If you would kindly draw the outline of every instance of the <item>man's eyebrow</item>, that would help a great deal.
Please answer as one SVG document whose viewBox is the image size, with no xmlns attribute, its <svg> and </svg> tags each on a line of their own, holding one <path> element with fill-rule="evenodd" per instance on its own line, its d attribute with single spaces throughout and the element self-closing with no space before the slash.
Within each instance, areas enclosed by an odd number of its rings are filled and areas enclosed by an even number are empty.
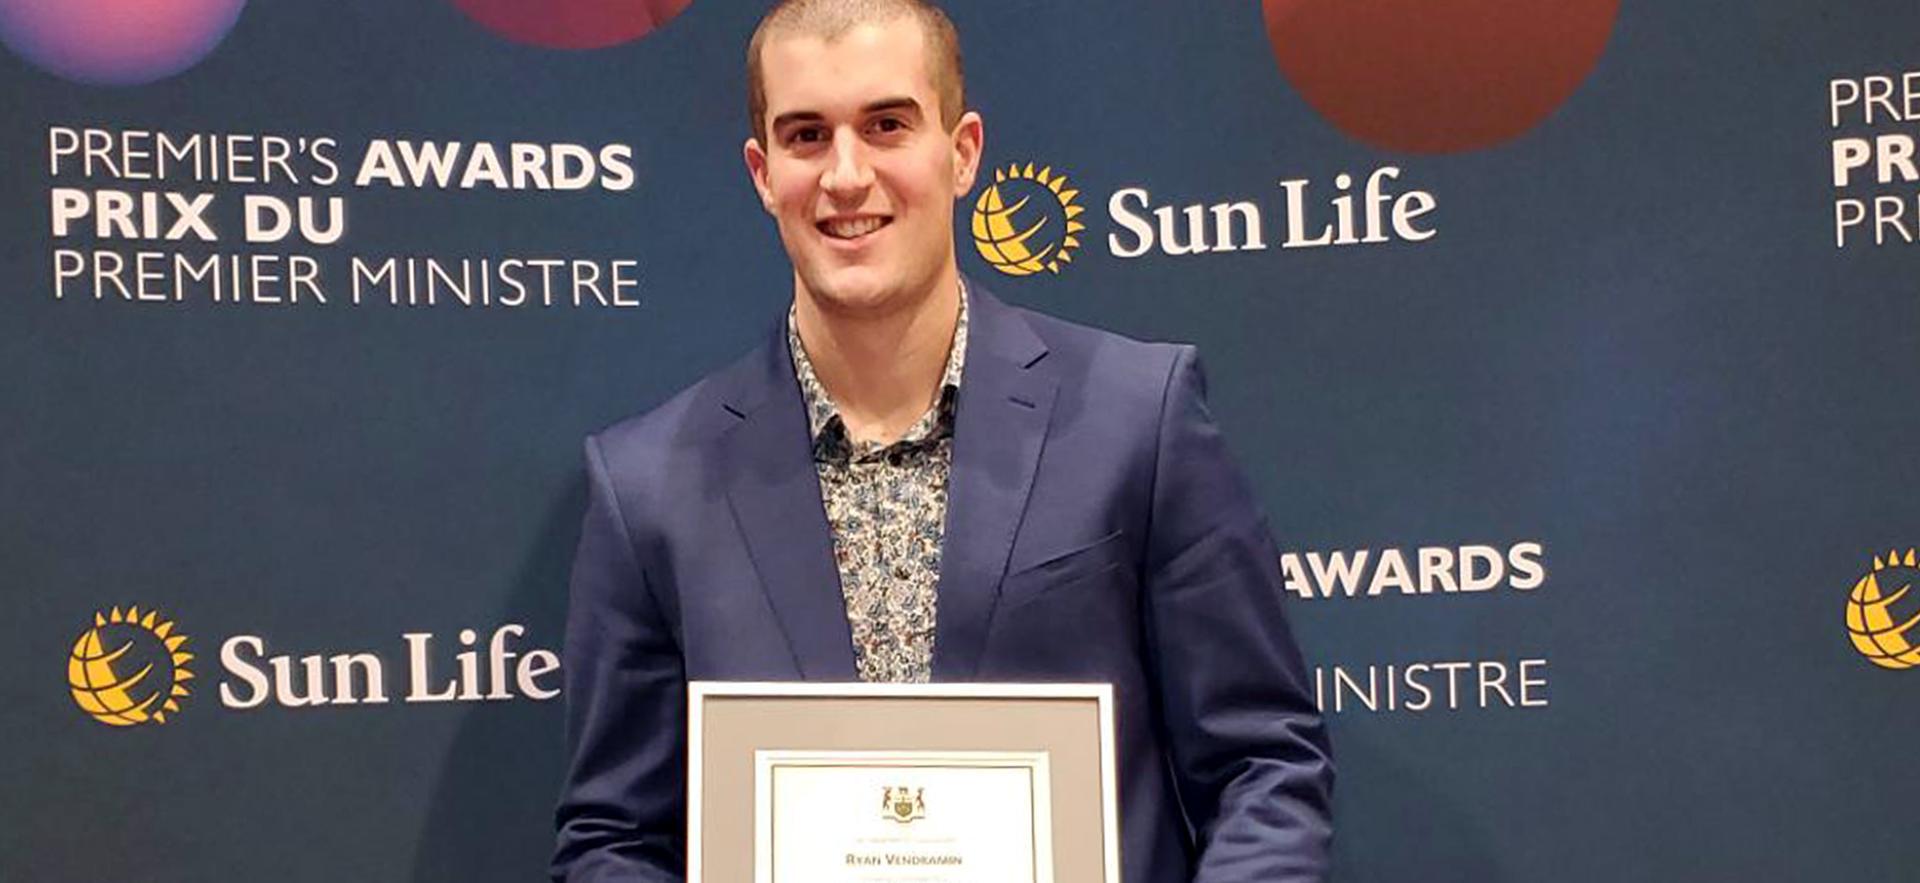
<svg viewBox="0 0 1920 883">
<path fill-rule="evenodd" d="M 911 97 L 902 96 L 883 99 L 865 105 L 861 111 L 865 114 L 871 114 L 889 111 L 902 110 L 910 110 L 917 113 L 921 110 L 919 103 Z"/>
<path fill-rule="evenodd" d="M 861 108 L 861 114 L 866 115 L 891 111 L 911 111 L 916 114 L 921 113 L 921 106 L 916 99 L 906 96 L 881 99 L 867 104 Z M 825 119 L 825 115 L 816 111 L 794 111 L 777 115 L 771 124 L 770 129 L 780 129 L 794 124 L 819 122 Z"/>
<path fill-rule="evenodd" d="M 772 123 L 770 128 L 779 129 L 792 124 L 805 122 L 807 123 L 818 122 L 824 119 L 824 115 L 818 112 L 810 111 L 795 111 L 776 116 Z"/>
</svg>

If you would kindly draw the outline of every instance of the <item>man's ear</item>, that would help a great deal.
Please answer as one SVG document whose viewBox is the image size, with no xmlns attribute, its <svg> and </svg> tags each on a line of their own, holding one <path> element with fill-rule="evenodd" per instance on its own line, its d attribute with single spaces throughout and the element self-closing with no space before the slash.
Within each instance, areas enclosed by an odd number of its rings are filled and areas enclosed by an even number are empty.
<svg viewBox="0 0 1920 883">
<path fill-rule="evenodd" d="M 769 177 L 767 152 L 756 138 L 748 138 L 743 146 L 743 158 L 753 184 L 758 194 L 764 210 L 771 214 L 775 211 Z"/>
<path fill-rule="evenodd" d="M 963 197 L 973 189 L 984 149 L 984 125 L 982 117 L 977 112 L 967 111 L 955 126 L 952 134 L 955 168 L 955 198 Z"/>
</svg>

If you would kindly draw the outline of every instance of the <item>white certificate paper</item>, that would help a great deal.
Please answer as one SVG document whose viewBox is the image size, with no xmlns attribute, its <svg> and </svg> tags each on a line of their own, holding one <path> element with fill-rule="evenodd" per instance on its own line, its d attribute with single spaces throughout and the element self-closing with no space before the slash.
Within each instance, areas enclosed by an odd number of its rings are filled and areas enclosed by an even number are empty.
<svg viewBox="0 0 1920 883">
<path fill-rule="evenodd" d="M 756 752 L 756 883 L 1053 883 L 1048 755 L 1043 752 L 901 752 L 761 750 Z"/>
</svg>

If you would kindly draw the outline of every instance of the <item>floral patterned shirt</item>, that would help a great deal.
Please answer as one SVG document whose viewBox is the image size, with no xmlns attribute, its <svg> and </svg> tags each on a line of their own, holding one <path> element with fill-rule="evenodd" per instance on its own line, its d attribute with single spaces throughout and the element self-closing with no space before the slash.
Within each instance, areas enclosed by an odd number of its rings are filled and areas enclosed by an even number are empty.
<svg viewBox="0 0 1920 883">
<path fill-rule="evenodd" d="M 968 316 L 963 283 L 960 313 L 936 401 L 899 439 L 891 443 L 852 442 L 832 399 L 818 378 L 800 340 L 792 311 L 787 324 L 788 343 L 808 414 L 812 448 L 855 651 L 857 669 L 863 681 L 919 683 L 930 681 L 936 617 L 936 586 L 940 571 L 951 465 L 955 407 L 966 350 Z"/>
</svg>

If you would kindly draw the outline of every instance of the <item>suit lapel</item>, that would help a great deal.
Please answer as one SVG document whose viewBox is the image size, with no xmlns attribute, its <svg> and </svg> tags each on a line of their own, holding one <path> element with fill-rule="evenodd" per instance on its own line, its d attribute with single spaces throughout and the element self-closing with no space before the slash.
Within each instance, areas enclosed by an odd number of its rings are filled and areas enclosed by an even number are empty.
<svg viewBox="0 0 1920 883">
<path fill-rule="evenodd" d="M 1019 528 L 1044 443 L 1057 382 L 1043 361 L 1048 349 L 1019 314 L 970 282 L 969 349 L 962 379 L 955 420 L 953 460 L 939 583 L 933 671 L 935 680 L 962 681 L 971 679 L 977 671 L 1013 542 Z"/>
<path fill-rule="evenodd" d="M 725 408 L 739 421 L 720 441 L 720 459 L 727 472 L 729 501 L 771 605 L 781 625 L 802 678 L 811 681 L 858 681 L 849 626 L 808 435 L 808 423 L 781 325 L 767 345 L 745 361 Z"/>
</svg>

